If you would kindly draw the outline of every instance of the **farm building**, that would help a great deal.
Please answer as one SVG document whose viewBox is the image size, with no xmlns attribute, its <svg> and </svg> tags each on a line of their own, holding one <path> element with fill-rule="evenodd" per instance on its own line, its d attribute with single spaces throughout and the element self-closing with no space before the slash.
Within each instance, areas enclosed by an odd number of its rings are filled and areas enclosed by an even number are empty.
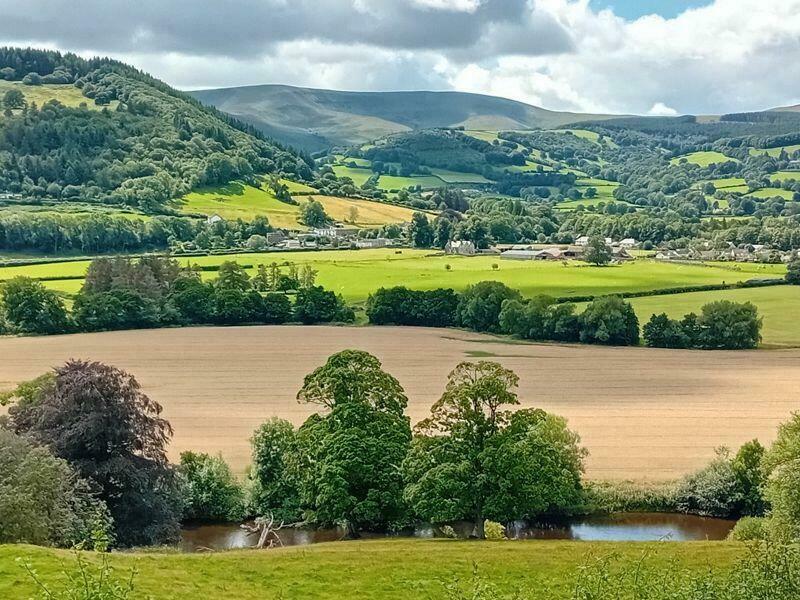
<svg viewBox="0 0 800 600">
<path fill-rule="evenodd" d="M 449 254 L 471 256 L 476 254 L 476 249 L 473 242 L 464 240 L 449 241 L 445 246 L 445 253 Z"/>
<path fill-rule="evenodd" d="M 356 247 L 361 249 L 378 248 L 382 248 L 386 247 L 390 245 L 390 240 L 386 238 L 375 238 L 373 239 L 362 239 L 355 242 Z"/>
</svg>

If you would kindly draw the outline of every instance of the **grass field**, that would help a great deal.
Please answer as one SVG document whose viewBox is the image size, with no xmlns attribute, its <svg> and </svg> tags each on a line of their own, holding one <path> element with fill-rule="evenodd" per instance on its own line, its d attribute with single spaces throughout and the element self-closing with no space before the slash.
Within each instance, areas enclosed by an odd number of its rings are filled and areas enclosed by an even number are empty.
<svg viewBox="0 0 800 600">
<path fill-rule="evenodd" d="M 247 327 L 198 327 L 36 337 L 0 338 L 0 391 L 34 377 L 73 357 L 109 362 L 134 374 L 147 394 L 160 403 L 175 432 L 169 454 L 174 461 L 185 449 L 222 454 L 240 474 L 250 461 L 249 438 L 256 427 L 270 416 L 280 416 L 299 424 L 318 407 L 297 403 L 296 396 L 305 376 L 337 351 L 353 347 L 374 353 L 405 388 L 409 401 L 407 412 L 413 424 L 425 417 L 444 389 L 447 373 L 463 360 L 497 360 L 520 375 L 520 402 L 526 407 L 536 406 L 566 417 L 589 451 L 586 476 L 595 479 L 673 479 L 706 463 L 720 444 L 734 448 L 755 437 L 768 444 L 774 437 L 777 425 L 797 409 L 797 391 L 800 387 L 800 350 L 706 352 L 578 345 L 531 344 L 455 330 L 402 327 L 251 326 Z"/>
<path fill-rule="evenodd" d="M 485 280 L 497 280 L 517 289 L 527 296 L 544 293 L 559 297 L 641 291 L 670 287 L 731 283 L 757 277 L 779 276 L 786 272 L 784 265 L 736 264 L 678 264 L 641 259 L 618 266 L 594 267 L 580 262 L 510 261 L 494 256 L 462 257 L 433 254 L 427 250 L 401 249 L 378 249 L 354 251 L 282 252 L 178 258 L 182 264 L 218 265 L 227 260 L 235 260 L 251 265 L 288 261 L 311 264 L 319 271 L 318 282 L 342 294 L 351 302 L 360 302 L 379 287 L 404 285 L 417 289 L 432 289 L 446 286 L 460 291 L 468 285 Z M 0 268 L 0 281 L 19 275 L 45 279 L 59 277 L 82 277 L 88 266 L 88 260 Z"/>
<path fill-rule="evenodd" d="M 775 197 L 780 197 L 788 200 L 792 200 L 794 195 L 792 191 L 781 189 L 783 188 L 763 188 L 746 195 L 752 198 L 759 199 L 765 199 Z"/>
<path fill-rule="evenodd" d="M 387 191 L 404 189 L 410 187 L 420 186 L 424 189 L 430 189 L 443 187 L 447 184 L 440 178 L 434 175 L 392 176 L 394 175 L 381 175 L 378 182 L 378 187 Z"/>
<path fill-rule="evenodd" d="M 334 165 L 332 168 L 337 177 L 341 178 L 348 177 L 352 179 L 355 186 L 360 187 L 373 175 L 372 171 L 365 168 L 356 168 L 343 165 Z"/>
<path fill-rule="evenodd" d="M 341 542 L 259 551 L 237 551 L 208 554 L 113 553 L 108 557 L 118 576 L 122 577 L 135 567 L 137 592 L 155 600 L 192 600 L 197 597 L 244 600 L 274 600 L 278 598 L 324 600 L 351 597 L 362 599 L 403 600 L 414 597 L 434 600 L 455 597 L 446 593 L 445 587 L 457 578 L 467 585 L 471 581 L 474 565 L 482 577 L 487 577 L 507 595 L 520 589 L 528 599 L 565 600 L 569 598 L 580 567 L 592 557 L 616 556 L 621 563 L 631 565 L 647 553 L 647 565 L 702 571 L 710 566 L 726 569 L 745 553 L 744 545 L 721 542 L 601 543 L 550 541 L 467 542 L 448 540 L 377 540 Z M 16 558 L 28 561 L 46 582 L 58 581 L 62 567 L 75 561 L 68 552 L 29 546 L 0 546 L 0 598 L 27 598 L 36 592 Z"/>
<path fill-rule="evenodd" d="M 778 181 L 793 180 L 800 181 L 800 171 L 779 171 L 769 175 L 769 178 L 773 181 Z"/>
<path fill-rule="evenodd" d="M 186 213 L 217 214 L 226 219 L 240 218 L 249 220 L 258 215 L 265 215 L 274 227 L 298 230 L 306 228 L 298 220 L 302 203 L 307 201 L 312 197 L 322 203 L 326 211 L 334 220 L 343 221 L 350 218 L 350 211 L 353 206 L 359 211 L 354 226 L 371 228 L 390 223 L 410 222 L 414 210 L 386 203 L 346 198 L 323 196 L 297 196 L 298 205 L 288 204 L 277 199 L 268 188 L 261 189 L 235 182 L 224 186 L 197 190 L 185 196 L 180 209 Z"/>
<path fill-rule="evenodd" d="M 750 154 L 755 156 L 762 155 L 766 155 L 774 157 L 778 157 L 784 149 L 790 156 L 796 151 L 800 149 L 800 144 L 794 145 L 784 146 L 766 149 L 760 149 L 752 148 L 749 150 Z"/>
<path fill-rule="evenodd" d="M 642 325 L 654 314 L 665 312 L 672 318 L 679 318 L 691 311 L 699 314 L 702 304 L 724 299 L 738 302 L 752 302 L 757 306 L 763 319 L 763 346 L 768 347 L 800 347 L 800 286 L 776 286 L 770 287 L 687 293 L 676 295 L 655 296 L 630 299 Z"/>
<path fill-rule="evenodd" d="M 105 107 L 96 105 L 92 99 L 84 97 L 81 90 L 70 84 L 48 84 L 36 86 L 25 85 L 20 82 L 13 82 L 0 80 L 0 97 L 11 89 L 19 89 L 25 96 L 26 101 L 30 104 L 35 102 L 40 107 L 48 101 L 55 99 L 66 106 L 77 107 L 84 102 L 90 109 L 100 110 Z M 115 99 L 108 106 L 109 110 L 115 110 L 118 103 Z"/>
<path fill-rule="evenodd" d="M 689 162 L 704 167 L 714 164 L 730 161 L 739 162 L 737 159 L 728 157 L 721 153 L 714 151 L 703 151 L 699 152 L 695 152 L 673 158 L 670 163 L 674 165 L 679 164 L 684 157 Z"/>
<path fill-rule="evenodd" d="M 693 187 L 700 187 L 706 183 L 710 182 L 714 184 L 717 190 L 721 190 L 727 192 L 736 192 L 747 193 L 749 189 L 743 178 L 737 178 L 723 178 L 701 181 L 693 185 Z"/>
<path fill-rule="evenodd" d="M 454 171 L 443 169 L 431 168 L 431 174 L 439 178 L 445 183 L 475 183 L 484 184 L 491 183 L 491 181 L 480 174 Z"/>
</svg>

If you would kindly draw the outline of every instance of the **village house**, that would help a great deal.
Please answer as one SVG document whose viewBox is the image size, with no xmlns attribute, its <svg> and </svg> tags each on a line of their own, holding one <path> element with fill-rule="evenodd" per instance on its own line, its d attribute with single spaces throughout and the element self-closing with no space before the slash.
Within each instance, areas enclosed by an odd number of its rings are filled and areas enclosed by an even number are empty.
<svg viewBox="0 0 800 600">
<path fill-rule="evenodd" d="M 450 241 L 445 245 L 445 253 L 447 254 L 471 256 L 476 254 L 476 249 L 473 242 L 464 240 L 456 240 Z"/>
<path fill-rule="evenodd" d="M 355 242 L 355 247 L 362 249 L 379 248 L 383 248 L 389 246 L 392 241 L 386 238 L 374 238 L 372 239 L 360 239 Z"/>
<path fill-rule="evenodd" d="M 358 234 L 359 229 L 355 228 L 339 227 L 333 226 L 331 227 L 315 228 L 311 230 L 312 234 L 322 237 L 327 237 L 337 239 L 344 239 L 354 237 Z"/>
<path fill-rule="evenodd" d="M 208 225 L 212 225 L 218 223 L 223 222 L 224 220 L 221 216 L 217 214 L 215 214 L 208 216 L 206 222 Z"/>
</svg>

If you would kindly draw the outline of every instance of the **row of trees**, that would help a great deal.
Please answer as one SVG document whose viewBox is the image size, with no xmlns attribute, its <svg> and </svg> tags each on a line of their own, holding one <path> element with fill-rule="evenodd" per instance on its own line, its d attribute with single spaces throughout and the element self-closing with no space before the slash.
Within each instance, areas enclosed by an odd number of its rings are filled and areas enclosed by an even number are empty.
<svg viewBox="0 0 800 600">
<path fill-rule="evenodd" d="M 253 436 L 253 460 L 247 499 L 223 461 L 203 454 L 183 453 L 179 469 L 167 463 L 165 447 L 173 433 L 158 404 L 148 398 L 131 375 L 104 364 L 73 361 L 5 396 L 12 403 L 0 434 L 0 461 L 21 477 L 0 479 L 0 515 L 0 540 L 67 545 L 99 531 L 124 546 L 176 541 L 180 519 L 237 519 L 250 513 L 323 526 L 344 525 L 354 536 L 361 529 L 386 530 L 402 527 L 421 519 L 440 524 L 465 519 L 476 523 L 476 534 L 482 538 L 484 519 L 508 521 L 569 512 L 583 501 L 580 479 L 585 452 L 564 420 L 539 410 L 508 410 L 517 404 L 517 375 L 493 362 L 462 363 L 450 374 L 445 392 L 413 433 L 405 409 L 408 401 L 398 381 L 382 369 L 379 360 L 365 352 L 345 349 L 306 377 L 297 399 L 321 408 L 299 428 L 276 418 L 264 423 Z"/>
<path fill-rule="evenodd" d="M 276 324 L 294 321 L 306 324 L 325 322 L 351 322 L 355 315 L 339 296 L 315 284 L 316 272 L 308 266 L 299 269 L 294 265 L 261 265 L 253 278 L 237 262 L 227 261 L 220 265 L 216 279 L 204 281 L 198 271 L 180 268 L 176 261 L 159 257 L 145 257 L 139 260 L 99 258 L 91 263 L 81 290 L 76 296 L 72 311 L 68 311 L 58 295 L 33 279 L 19 277 L 4 283 L 0 308 L 0 326 L 11 332 L 49 334 L 76 331 L 92 331 L 157 327 L 174 325 L 263 323 Z"/>
<path fill-rule="evenodd" d="M 416 291 L 403 287 L 381 288 L 367 299 L 366 310 L 370 323 L 378 325 L 410 325 L 440 327 L 458 326 L 485 332 L 510 334 L 525 339 L 617 345 L 638 345 L 640 340 L 639 321 L 631 304 L 616 296 L 604 296 L 593 299 L 579 315 L 574 303 L 560 302 L 544 294 L 525 300 L 519 292 L 499 282 L 486 281 L 470 286 L 461 294 L 449 289 Z M 718 349 L 755 348 L 759 343 L 762 323 L 755 306 L 750 303 L 741 304 L 728 301 L 720 301 L 704 305 L 699 316 L 690 313 L 681 321 L 670 320 L 666 315 L 654 315 L 644 328 L 645 344 L 654 347 Z"/>
<path fill-rule="evenodd" d="M 259 514 L 273 513 L 283 519 L 327 526 L 344 524 L 353 535 L 360 529 L 384 530 L 401 527 L 418 520 L 441 524 L 464 519 L 475 523 L 477 537 L 484 537 L 484 519 L 506 522 L 517 519 L 533 519 L 544 514 L 565 514 L 579 506 L 583 498 L 580 478 L 584 453 L 577 435 L 567 429 L 565 420 L 536 409 L 508 410 L 520 403 L 514 390 L 518 376 L 498 364 L 485 362 L 459 364 L 449 376 L 444 395 L 431 407 L 431 415 L 412 430 L 404 412 L 408 401 L 398 381 L 382 369 L 379 360 L 364 352 L 349 350 L 331 356 L 326 364 L 306 377 L 297 399 L 322 406 L 324 413 L 312 415 L 298 430 L 286 421 L 274 419 L 262 425 L 253 437 L 253 505 Z"/>
<path fill-rule="evenodd" d="M 679 320 L 669 318 L 666 313 L 654 314 L 643 328 L 644 343 L 649 347 L 670 348 L 729 349 L 749 349 L 756 348 L 761 340 L 762 319 L 758 315 L 757 307 L 750 302 L 739 303 L 723 300 L 706 304 L 701 309 L 701 314 L 689 313 Z"/>
</svg>

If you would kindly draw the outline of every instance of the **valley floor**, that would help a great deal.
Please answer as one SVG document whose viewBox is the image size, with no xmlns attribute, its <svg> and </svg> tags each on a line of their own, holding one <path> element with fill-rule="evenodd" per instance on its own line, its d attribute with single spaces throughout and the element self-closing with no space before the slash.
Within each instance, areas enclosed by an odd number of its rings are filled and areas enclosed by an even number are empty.
<svg viewBox="0 0 800 600">
<path fill-rule="evenodd" d="M 800 350 L 740 351 L 695 351 L 525 343 L 458 330 L 401 327 L 253 326 L 249 327 L 200 327 L 40 337 L 0 338 L 0 391 L 35 377 L 70 358 L 98 360 L 123 368 L 136 376 L 146 393 L 164 406 L 164 415 L 176 429 L 169 453 L 174 461 L 184 449 L 221 454 L 241 474 L 250 462 L 249 438 L 256 427 L 271 416 L 281 416 L 299 425 L 316 407 L 297 403 L 296 396 L 305 375 L 325 362 L 328 356 L 347 347 L 374 353 L 406 389 L 412 425 L 424 418 L 443 390 L 447 375 L 461 360 L 497 360 L 520 375 L 519 399 L 524 407 L 540 407 L 567 418 L 590 452 L 586 476 L 592 479 L 674 479 L 709 462 L 719 445 L 735 448 L 756 437 L 766 444 L 773 439 L 778 425 L 797 409 L 797 391 L 800 387 Z"/>
<path fill-rule="evenodd" d="M 473 569 L 509 594 L 518 590 L 527 598 L 546 600 L 568 599 L 580 567 L 602 557 L 619 556 L 620 563 L 630 565 L 647 553 L 647 565 L 700 571 L 708 568 L 725 569 L 746 552 L 742 544 L 722 542 L 599 543 L 555 541 L 511 541 L 489 542 L 442 540 L 339 541 L 311 546 L 258 551 L 254 550 L 206 554 L 113 554 L 109 557 L 117 577 L 125 577 L 133 567 L 138 571 L 135 581 L 138 594 L 158 600 L 188 600 L 200 597 L 244 600 L 288 598 L 324 600 L 350 597 L 404 600 L 413 597 L 436 599 L 450 597 L 444 587 L 457 579 L 467 586 L 472 580 Z M 69 552 L 19 545 L 0 546 L 0 598 L 19 599 L 31 597 L 36 590 L 16 557 L 28 561 L 40 578 L 56 587 L 62 579 L 61 568 L 75 564 Z M 89 560 L 96 561 L 98 557 L 88 554 Z"/>
</svg>

